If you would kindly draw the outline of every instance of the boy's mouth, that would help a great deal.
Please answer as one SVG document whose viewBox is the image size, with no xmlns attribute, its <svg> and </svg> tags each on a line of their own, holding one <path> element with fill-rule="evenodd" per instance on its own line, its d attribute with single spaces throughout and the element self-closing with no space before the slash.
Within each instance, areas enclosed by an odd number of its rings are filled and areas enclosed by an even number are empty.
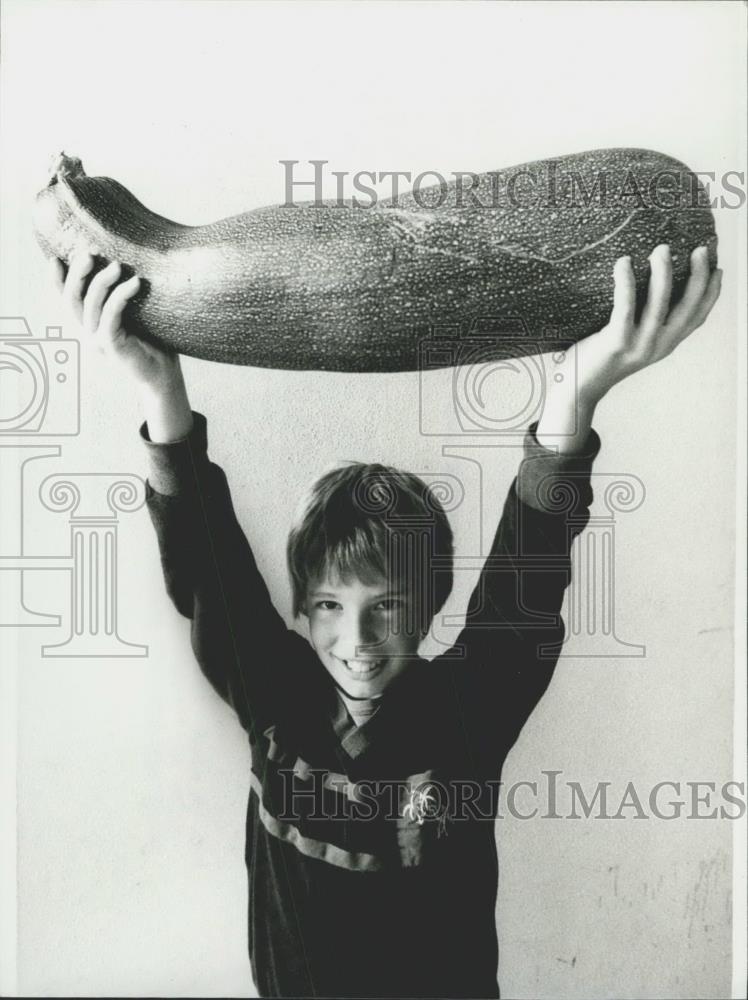
<svg viewBox="0 0 748 1000">
<path fill-rule="evenodd" d="M 374 676 L 384 667 L 386 660 L 382 659 L 370 660 L 341 660 L 347 672 L 357 679 L 367 679 Z"/>
</svg>

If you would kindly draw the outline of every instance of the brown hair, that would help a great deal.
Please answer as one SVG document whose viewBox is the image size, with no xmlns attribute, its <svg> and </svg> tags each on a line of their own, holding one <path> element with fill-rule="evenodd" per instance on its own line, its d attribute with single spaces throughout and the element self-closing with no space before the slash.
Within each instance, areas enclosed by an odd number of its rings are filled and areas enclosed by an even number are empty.
<svg viewBox="0 0 748 1000">
<path fill-rule="evenodd" d="M 444 605 L 453 585 L 453 536 L 446 513 L 434 492 L 416 475 L 379 464 L 349 462 L 330 469 L 315 482 L 303 500 L 287 542 L 287 560 L 293 595 L 293 615 L 306 614 L 305 601 L 308 584 L 336 571 L 344 581 L 354 575 L 367 583 L 378 577 L 405 584 L 415 593 L 419 628 L 426 634 L 433 617 Z M 440 556 L 439 572 L 432 571 L 433 556 Z"/>
</svg>

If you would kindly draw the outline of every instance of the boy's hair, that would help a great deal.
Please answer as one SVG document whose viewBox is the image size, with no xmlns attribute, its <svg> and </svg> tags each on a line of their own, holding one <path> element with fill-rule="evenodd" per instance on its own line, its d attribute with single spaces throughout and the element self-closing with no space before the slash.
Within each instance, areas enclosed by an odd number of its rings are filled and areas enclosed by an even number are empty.
<svg viewBox="0 0 748 1000">
<path fill-rule="evenodd" d="M 314 483 L 300 505 L 287 545 L 287 562 L 292 585 L 294 618 L 305 611 L 306 591 L 310 583 L 336 573 L 344 580 L 354 576 L 370 584 L 377 577 L 412 588 L 416 597 L 417 626 L 426 635 L 433 617 L 444 605 L 453 585 L 453 535 L 447 516 L 437 496 L 418 476 L 385 465 L 346 462 L 327 471 Z M 448 557 L 437 572 L 432 572 L 431 563 L 433 556 Z"/>
</svg>

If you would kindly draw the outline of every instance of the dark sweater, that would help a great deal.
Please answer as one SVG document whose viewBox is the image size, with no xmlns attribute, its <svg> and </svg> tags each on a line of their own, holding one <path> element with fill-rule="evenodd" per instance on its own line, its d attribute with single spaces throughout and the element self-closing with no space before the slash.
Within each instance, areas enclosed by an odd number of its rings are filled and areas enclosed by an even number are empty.
<svg viewBox="0 0 748 1000">
<path fill-rule="evenodd" d="M 496 789 L 504 759 L 550 681 L 565 634 L 559 612 L 570 575 L 570 542 L 587 524 L 592 495 L 589 473 L 601 441 L 593 429 L 580 455 L 560 456 L 538 444 L 533 423 L 525 434 L 525 457 L 510 487 L 491 550 L 472 595 L 465 624 L 451 648 L 431 661 L 418 659 L 388 687 L 375 714 L 360 726 L 355 724 L 308 640 L 287 626 L 273 606 L 233 507 L 224 472 L 208 460 L 206 418 L 195 412 L 193 429 L 186 439 L 166 446 L 149 442 L 145 423 L 140 430 L 151 460 L 146 502 L 157 534 L 167 591 L 179 612 L 191 621 L 192 645 L 200 668 L 218 693 L 233 707 L 251 745 L 251 785 L 246 824 L 249 953 L 255 982 L 261 996 L 418 997 L 497 997 L 498 948 L 495 921 L 498 867 L 495 839 Z"/>
</svg>

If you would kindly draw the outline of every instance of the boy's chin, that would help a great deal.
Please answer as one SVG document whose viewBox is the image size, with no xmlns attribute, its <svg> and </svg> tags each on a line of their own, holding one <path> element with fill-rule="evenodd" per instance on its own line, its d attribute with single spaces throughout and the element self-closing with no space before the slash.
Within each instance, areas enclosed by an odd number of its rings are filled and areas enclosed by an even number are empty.
<svg viewBox="0 0 748 1000">
<path fill-rule="evenodd" d="M 386 691 L 389 686 L 390 682 L 388 681 L 381 684 L 357 682 L 352 682 L 345 678 L 335 678 L 338 687 L 345 694 L 351 698 L 356 699 L 369 699 L 379 697 Z"/>
<path fill-rule="evenodd" d="M 384 693 L 393 678 L 389 676 L 377 677 L 370 679 L 356 679 L 338 669 L 332 677 L 338 686 L 346 694 L 353 698 L 369 698 L 376 697 Z"/>
</svg>

